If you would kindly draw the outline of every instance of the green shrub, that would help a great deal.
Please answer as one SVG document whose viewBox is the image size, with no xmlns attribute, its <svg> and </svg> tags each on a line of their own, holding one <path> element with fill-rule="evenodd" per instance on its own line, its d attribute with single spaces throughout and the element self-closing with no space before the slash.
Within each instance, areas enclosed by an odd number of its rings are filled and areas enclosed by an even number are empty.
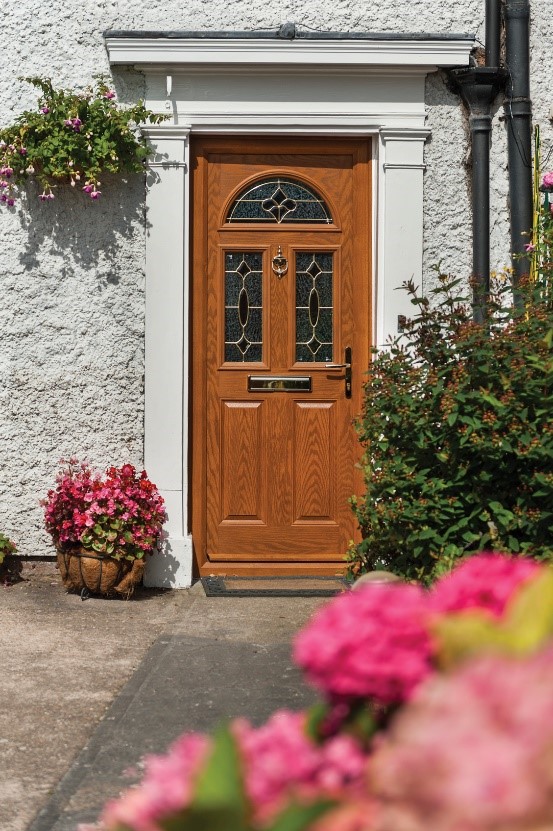
<svg viewBox="0 0 553 831">
<path fill-rule="evenodd" d="M 547 558 L 553 545 L 553 310 L 547 277 L 540 273 L 536 281 L 520 286 L 515 306 L 509 285 L 499 289 L 489 306 L 486 324 L 473 323 L 470 302 L 457 295 L 461 282 L 441 273 L 431 298 L 418 296 L 412 283 L 405 286 L 418 313 L 406 323 L 404 334 L 376 353 L 368 372 L 363 413 L 356 426 L 365 449 L 364 464 L 366 495 L 353 503 L 364 540 L 347 554 L 352 574 L 385 567 L 410 579 L 428 581 L 449 568 L 463 555 L 486 549 L 497 549 Z"/>
<path fill-rule="evenodd" d="M 3 562 L 4 558 L 8 555 L 15 553 L 17 549 L 15 545 L 7 536 L 0 532 L 0 566 Z"/>
</svg>

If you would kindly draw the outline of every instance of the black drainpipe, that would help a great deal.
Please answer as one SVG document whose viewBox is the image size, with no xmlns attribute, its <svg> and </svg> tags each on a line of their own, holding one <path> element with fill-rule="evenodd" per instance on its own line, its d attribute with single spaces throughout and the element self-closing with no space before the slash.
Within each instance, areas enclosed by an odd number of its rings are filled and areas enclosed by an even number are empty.
<svg viewBox="0 0 553 831">
<path fill-rule="evenodd" d="M 499 57 L 499 0 L 487 0 L 486 13 L 487 36 L 486 59 L 494 61 L 496 65 L 468 67 L 450 70 L 449 75 L 453 89 L 460 94 L 469 111 L 469 125 L 471 133 L 472 157 L 472 204 L 473 226 L 473 314 L 475 322 L 483 322 L 486 314 L 486 303 L 490 286 L 490 191 L 489 172 L 490 138 L 492 123 L 492 106 L 506 79 L 506 71 L 498 67 Z"/>
<path fill-rule="evenodd" d="M 530 265 L 524 250 L 525 244 L 529 242 L 529 233 L 532 229 L 533 211 L 532 188 L 532 108 L 530 96 L 529 52 L 530 0 L 504 0 L 504 12 L 506 36 L 506 64 L 509 76 L 504 107 L 508 132 L 508 152 L 511 234 L 511 252 L 514 271 L 515 285 L 522 276 L 528 273 Z"/>
<path fill-rule="evenodd" d="M 501 17 L 501 0 L 486 0 L 486 16 L 485 27 L 486 33 L 485 56 L 485 66 L 496 68 L 500 66 Z"/>
</svg>

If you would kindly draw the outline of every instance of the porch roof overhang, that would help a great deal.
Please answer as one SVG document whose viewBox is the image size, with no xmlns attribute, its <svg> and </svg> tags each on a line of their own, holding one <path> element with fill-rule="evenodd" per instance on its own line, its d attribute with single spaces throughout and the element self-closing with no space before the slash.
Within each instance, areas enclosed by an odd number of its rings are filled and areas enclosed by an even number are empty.
<svg viewBox="0 0 553 831">
<path fill-rule="evenodd" d="M 437 68 L 469 65 L 471 51 L 475 45 L 475 34 L 434 33 L 310 32 L 297 31 L 292 23 L 276 31 L 139 31 L 107 30 L 104 34 L 110 65 L 137 65 L 165 67 L 186 66 L 233 66 L 237 68 L 250 65 L 262 68 L 293 66 L 307 69 L 311 67 L 343 68 L 351 71 L 382 67 L 406 68 L 427 72 Z"/>
</svg>

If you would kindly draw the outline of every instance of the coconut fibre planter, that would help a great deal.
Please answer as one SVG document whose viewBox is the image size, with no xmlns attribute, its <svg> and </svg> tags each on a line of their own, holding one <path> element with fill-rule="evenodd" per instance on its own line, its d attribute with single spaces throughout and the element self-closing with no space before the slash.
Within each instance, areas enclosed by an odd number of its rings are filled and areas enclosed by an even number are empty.
<svg viewBox="0 0 553 831">
<path fill-rule="evenodd" d="M 125 559 L 116 559 L 91 552 L 82 548 L 74 548 L 65 550 L 57 549 L 57 565 L 60 571 L 64 587 L 69 591 L 80 592 L 83 599 L 90 594 L 100 595 L 106 597 L 120 596 L 126 599 L 130 598 L 136 586 L 141 583 L 144 571 L 144 559 L 129 560 Z"/>
</svg>

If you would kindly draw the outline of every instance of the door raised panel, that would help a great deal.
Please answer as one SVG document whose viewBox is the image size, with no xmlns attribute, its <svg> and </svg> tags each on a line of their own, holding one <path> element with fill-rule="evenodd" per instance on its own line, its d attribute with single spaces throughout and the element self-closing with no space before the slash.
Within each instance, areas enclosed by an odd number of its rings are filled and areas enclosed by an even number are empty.
<svg viewBox="0 0 553 831">
<path fill-rule="evenodd" d="M 264 493 L 262 472 L 265 466 L 265 449 L 263 439 L 263 402 L 222 401 L 221 408 L 222 433 L 220 447 L 221 490 L 222 520 L 257 520 L 263 522 Z"/>
<path fill-rule="evenodd" d="M 335 402 L 295 402 L 294 413 L 294 473 L 295 521 L 324 520 L 332 520 L 335 514 L 334 505 L 335 437 Z"/>
</svg>

